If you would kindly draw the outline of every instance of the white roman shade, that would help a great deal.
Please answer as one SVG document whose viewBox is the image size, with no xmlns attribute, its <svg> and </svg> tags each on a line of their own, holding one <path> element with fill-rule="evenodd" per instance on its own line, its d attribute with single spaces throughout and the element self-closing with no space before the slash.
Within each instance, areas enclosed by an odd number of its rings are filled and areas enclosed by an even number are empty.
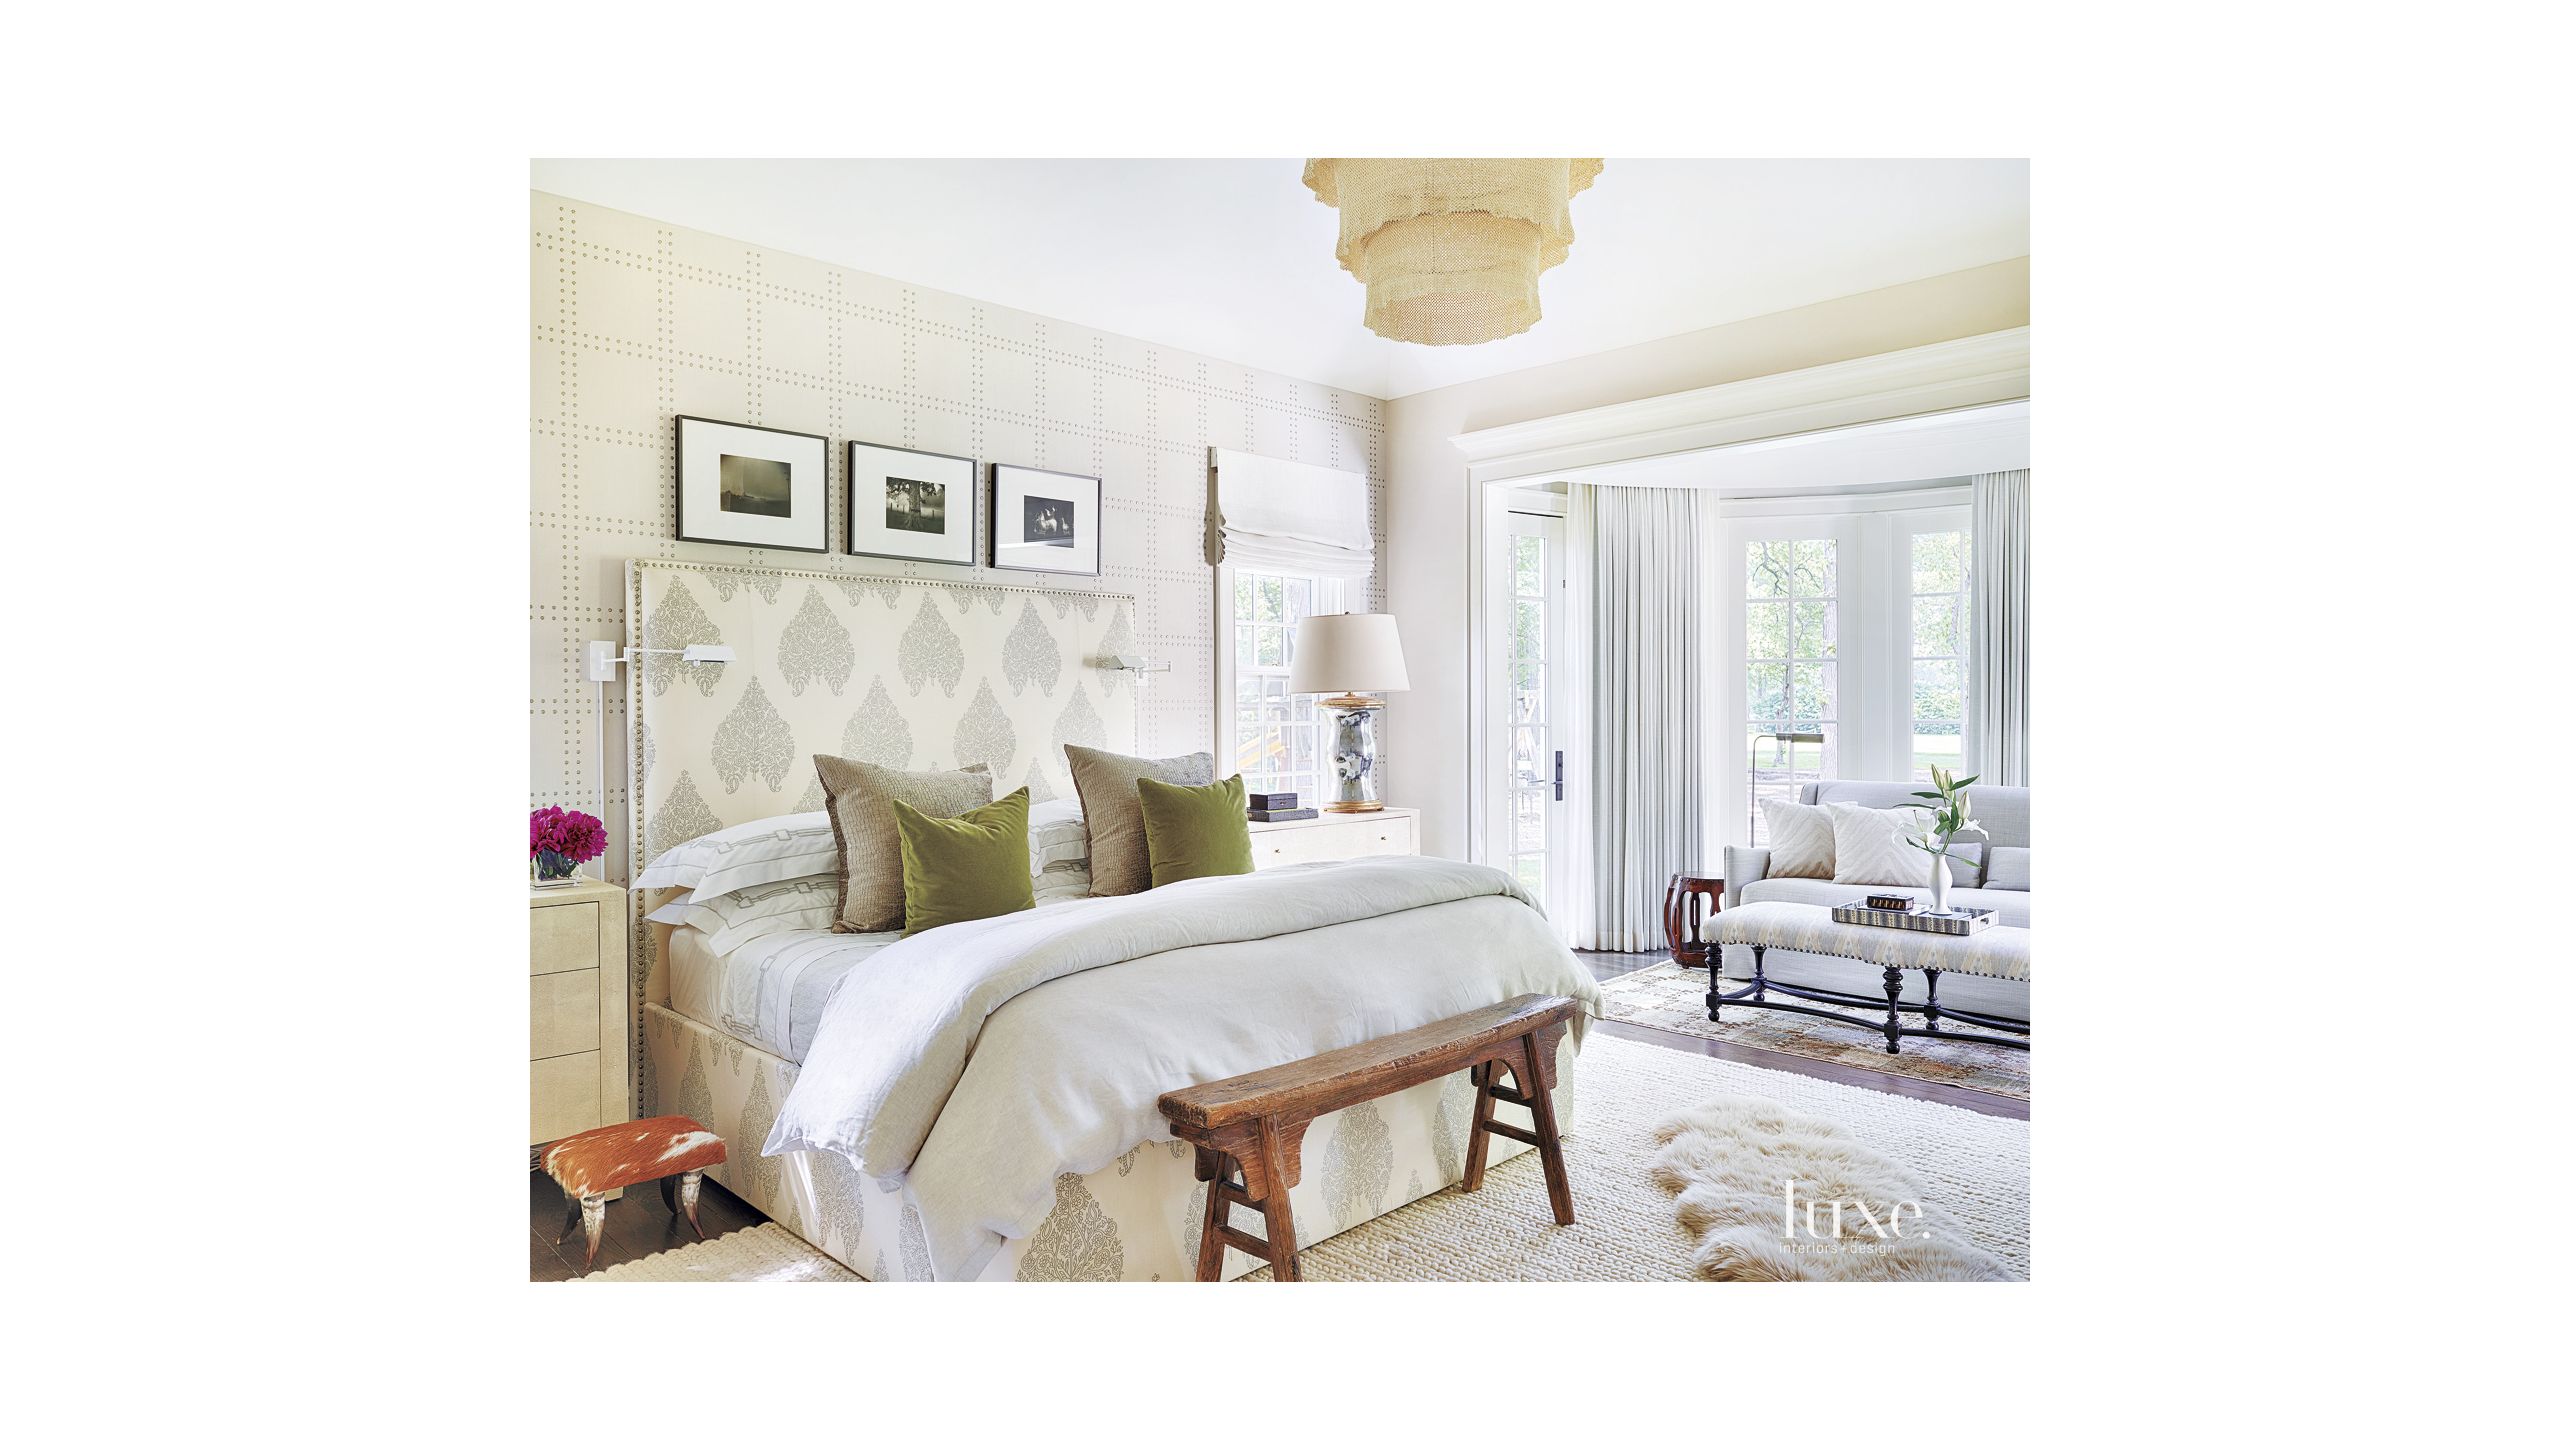
<svg viewBox="0 0 2560 1440">
<path fill-rule="evenodd" d="M 1361 474 L 1249 454 L 1224 447 L 1212 449 L 1213 480 L 1208 546 L 1209 562 L 1357 580 L 1368 576 L 1374 564 L 1367 479 Z"/>
</svg>

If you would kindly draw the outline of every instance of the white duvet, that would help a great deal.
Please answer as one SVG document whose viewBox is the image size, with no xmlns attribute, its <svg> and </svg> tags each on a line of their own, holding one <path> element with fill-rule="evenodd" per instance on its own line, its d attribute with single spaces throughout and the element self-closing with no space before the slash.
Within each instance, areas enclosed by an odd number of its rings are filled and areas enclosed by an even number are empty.
<svg viewBox="0 0 2560 1440">
<path fill-rule="evenodd" d="M 1025 1236 L 1051 1205 L 1057 1175 L 1093 1173 L 1141 1143 L 1171 1138 L 1155 1103 L 1162 1092 L 1373 1039 L 1525 992 L 1573 995 L 1596 1016 L 1598 987 L 1508 875 L 1490 868 L 1419 856 L 1319 864 L 1185 882 L 1133 896 L 1075 901 L 926 932 L 891 945 L 848 973 L 830 1000 L 763 1153 L 830 1149 L 873 1176 L 900 1180 L 913 1190 L 936 1275 L 965 1280 L 984 1267 L 1004 1238 Z"/>
</svg>

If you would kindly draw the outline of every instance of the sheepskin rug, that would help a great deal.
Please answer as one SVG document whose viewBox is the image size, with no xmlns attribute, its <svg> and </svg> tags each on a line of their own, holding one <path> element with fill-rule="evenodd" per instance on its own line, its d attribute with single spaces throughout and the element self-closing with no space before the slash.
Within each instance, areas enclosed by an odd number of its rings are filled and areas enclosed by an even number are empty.
<svg viewBox="0 0 2560 1440">
<path fill-rule="evenodd" d="M 1957 1217 L 1934 1205 L 1914 1172 L 1829 1123 L 1762 1098 L 1724 1098 L 1672 1116 L 1655 1128 L 1661 1147 L 1651 1174 L 1663 1189 L 1676 1193 L 1675 1218 L 1700 1241 L 1691 1262 L 1699 1279 L 1747 1281 L 2007 1281 L 2017 1277 L 1995 1257 L 1975 1245 Z"/>
</svg>

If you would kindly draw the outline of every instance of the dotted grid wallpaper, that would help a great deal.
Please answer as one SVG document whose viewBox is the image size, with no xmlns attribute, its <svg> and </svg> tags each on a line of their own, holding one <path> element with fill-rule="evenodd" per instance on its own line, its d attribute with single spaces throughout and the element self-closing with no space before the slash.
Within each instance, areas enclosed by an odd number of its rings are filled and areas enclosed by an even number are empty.
<svg viewBox="0 0 2560 1440">
<path fill-rule="evenodd" d="M 1101 588 L 1136 596 L 1139 650 L 1176 668 L 1139 691 L 1138 748 L 1153 756 L 1213 747 L 1213 574 L 1204 557 L 1209 448 L 1220 446 L 1368 474 L 1372 530 L 1383 556 L 1381 403 L 1374 399 L 537 192 L 532 193 L 531 654 L 532 804 L 592 808 L 596 793 L 596 688 L 580 674 L 586 640 L 624 640 L 624 561 L 644 557 L 1051 588 Z M 1101 580 L 845 556 L 846 442 L 856 440 L 975 457 L 984 516 L 990 461 L 1100 477 L 1104 522 Z M 829 436 L 829 555 L 675 541 L 673 417 L 679 413 Z M 628 828 L 622 682 L 605 687 L 606 878 L 621 881 Z M 1384 608 L 1384 570 L 1369 578 L 1368 607 Z"/>
</svg>

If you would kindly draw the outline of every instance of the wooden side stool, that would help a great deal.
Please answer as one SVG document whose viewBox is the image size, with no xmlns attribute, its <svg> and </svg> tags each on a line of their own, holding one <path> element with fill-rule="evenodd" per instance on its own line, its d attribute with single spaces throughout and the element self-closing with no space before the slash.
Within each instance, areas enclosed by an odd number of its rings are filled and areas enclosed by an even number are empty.
<svg viewBox="0 0 2560 1440">
<path fill-rule="evenodd" d="M 560 1241 L 564 1242 L 583 1221 L 586 1238 L 585 1265 L 591 1271 L 603 1233 L 605 1193 L 656 1179 L 669 1211 L 682 1213 L 699 1239 L 704 1238 L 697 1212 L 702 1170 L 726 1161 L 725 1144 L 718 1135 L 682 1114 L 633 1120 L 586 1131 L 551 1143 L 541 1153 L 541 1168 L 558 1183 L 570 1202 Z"/>
<path fill-rule="evenodd" d="M 1552 1103 L 1558 1047 L 1578 1004 L 1569 997 L 1528 994 L 1415 1029 L 1286 1064 L 1164 1094 L 1158 1102 L 1175 1136 L 1195 1145 L 1195 1177 L 1209 1183 L 1196 1280 L 1221 1280 L 1225 1250 L 1231 1246 L 1270 1263 L 1273 1281 L 1299 1280 L 1294 1220 L 1288 1192 L 1301 1178 L 1300 1143 L 1315 1118 L 1461 1071 L 1469 1071 L 1477 1092 L 1469 1148 L 1459 1188 L 1470 1194 L 1482 1186 L 1492 1134 L 1526 1143 L 1540 1153 L 1552 1212 L 1558 1226 L 1575 1222 Z M 1257 1210 L 1264 1216 L 1267 1241 L 1227 1224 L 1231 1205 Z M 1497 1099 L 1529 1109 L 1534 1129 L 1528 1131 L 1492 1118 Z M 1496 1067 L 1510 1074 L 1511 1086 L 1496 1083 Z"/>
<path fill-rule="evenodd" d="M 1721 912 L 1726 884 L 1721 877 L 1696 875 L 1684 872 L 1672 876 L 1664 902 L 1663 918 L 1666 939 L 1675 963 L 1684 968 L 1704 968 L 1707 963 L 1707 944 L 1700 938 L 1701 921 Z M 1700 897 L 1706 900 L 1705 916 L 1701 916 Z"/>
</svg>

